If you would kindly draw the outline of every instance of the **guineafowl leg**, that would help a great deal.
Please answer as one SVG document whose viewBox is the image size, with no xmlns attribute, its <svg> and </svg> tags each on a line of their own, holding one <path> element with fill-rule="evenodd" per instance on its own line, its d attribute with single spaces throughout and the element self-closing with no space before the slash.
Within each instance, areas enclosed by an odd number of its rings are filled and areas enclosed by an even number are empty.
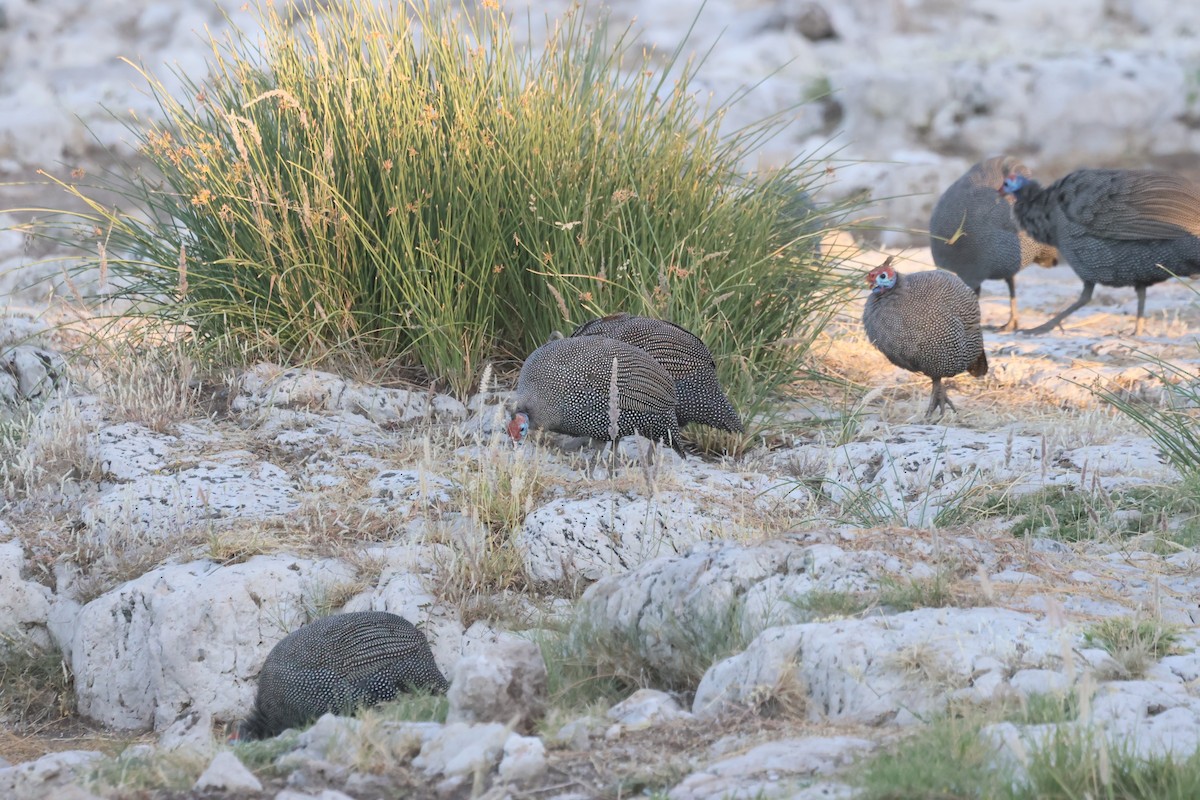
<svg viewBox="0 0 1200 800">
<path fill-rule="evenodd" d="M 1017 305 L 1015 287 L 1015 278 L 1009 275 L 1005 280 L 1009 290 L 1010 300 L 1010 316 L 1007 322 L 996 330 L 1009 332 L 1018 330 L 1018 320 Z"/>
<path fill-rule="evenodd" d="M 1143 335 L 1144 329 L 1144 310 L 1146 294 L 1146 288 L 1143 284 L 1135 287 L 1137 295 L 1137 314 L 1136 318 L 1134 336 L 1139 337 Z"/>
<path fill-rule="evenodd" d="M 1073 303 L 1050 320 L 1035 328 L 1025 330 L 1024 333 L 1034 335 L 1046 333 L 1054 328 L 1065 318 L 1091 301 L 1095 284 L 1084 280 L 1081 296 Z"/>
<path fill-rule="evenodd" d="M 957 411 L 953 404 L 949 399 L 941 378 L 934 377 L 932 381 L 931 400 L 926 412 L 926 419 L 931 418 L 936 410 L 941 410 L 939 417 L 944 416 L 946 409 Z"/>
</svg>

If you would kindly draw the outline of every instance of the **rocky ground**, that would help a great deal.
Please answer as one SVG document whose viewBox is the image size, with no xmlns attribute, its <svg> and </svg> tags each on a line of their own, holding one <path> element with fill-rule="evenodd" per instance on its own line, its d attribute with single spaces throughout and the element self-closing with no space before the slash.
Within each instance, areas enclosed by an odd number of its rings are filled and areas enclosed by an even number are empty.
<svg viewBox="0 0 1200 800">
<path fill-rule="evenodd" d="M 204 28 L 249 18 L 240 3 L 0 0 L 0 107 L 0 188 L 0 289 L 8 307 L 0 334 L 0 399 L 18 412 L 0 425 L 5 511 L 0 523 L 0 643 L 13 654 L 0 675 L 0 797 L 163 797 L 469 797 L 853 797 L 871 760 L 950 710 L 956 714 L 1064 697 L 1081 709 L 1070 720 L 1035 723 L 995 715 L 981 735 L 997 763 L 1021 763 L 1054 732 L 1095 727 L 1146 755 L 1192 755 L 1200 728 L 1196 509 L 1179 477 L 1139 427 L 1094 398 L 1095 384 L 1156 404 L 1165 393 L 1146 358 L 1166 359 L 1190 377 L 1200 369 L 1200 311 L 1193 281 L 1172 281 L 1149 289 L 1147 335 L 1132 339 L 1133 291 L 1099 288 L 1091 305 L 1046 337 L 988 332 L 989 376 L 950 387 L 960 413 L 931 424 L 922 418 L 929 382 L 891 367 L 865 340 L 852 303 L 817 348 L 821 370 L 843 381 L 798 385 L 788 427 L 735 460 L 665 457 L 652 469 L 632 442 L 616 475 L 556 446 L 511 448 L 497 426 L 507 375 L 464 402 L 348 369 L 344 376 L 263 364 L 233 375 L 199 376 L 181 356 L 131 362 L 114 342 L 91 342 L 90 357 L 65 364 L 57 354 L 82 340 L 54 327 L 75 289 L 18 225 L 65 200 L 38 182 L 37 169 L 86 172 L 133 160 L 119 116 L 151 110 L 127 58 L 198 74 L 205 60 Z M 733 126 L 824 92 L 764 154 L 765 161 L 840 147 L 827 197 L 870 191 L 886 243 L 905 269 L 929 268 L 922 230 L 939 191 L 982 155 L 1013 151 L 1050 178 L 1080 165 L 1165 166 L 1198 175 L 1198 25 L 1189 4 L 1156 0 L 842 2 L 811 4 L 710 0 L 696 32 L 701 44 L 724 32 L 697 84 L 722 99 L 751 76 L 770 75 L 728 123 Z M 272 744 L 225 747 L 222 726 L 246 713 L 261 660 L 284 633 L 319 613 L 358 609 L 388 609 L 422 625 L 453 688 L 441 713 L 422 700 L 352 719 L 331 718 Z M 639 15 L 641 42 L 669 51 L 691 24 L 697 4 L 613 2 L 615 19 Z M 1032 326 L 1078 294 L 1073 272 L 1030 267 L 1019 278 L 1022 320 Z M 1007 319 L 1004 285 L 984 286 L 984 323 Z M 1170 633 L 1162 642 L 1112 633 L 1144 625 Z"/>
<path fill-rule="evenodd" d="M 0 793 L 7 797 L 80 796 L 211 796 L 242 786 L 254 798 L 426 796 L 614 797 L 644 790 L 672 797 L 849 797 L 871 756 L 949 707 L 984 707 L 1059 693 L 1087 697 L 1091 718 L 1114 742 L 1133 741 L 1148 754 L 1192 754 L 1200 727 L 1196 510 L 1171 504 L 1180 479 L 1138 427 L 1096 401 L 1088 387 L 1099 381 L 1155 402 L 1163 391 L 1140 353 L 1166 359 L 1195 374 L 1200 357 L 1200 311 L 1190 282 L 1174 281 L 1150 289 L 1148 335 L 1131 339 L 1133 293 L 1105 289 L 1060 332 L 1039 338 L 988 332 L 989 377 L 957 380 L 951 392 L 961 412 L 935 424 L 922 419 L 929 383 L 889 366 L 863 339 L 856 300 L 826 333 L 821 365 L 860 388 L 800 388 L 793 415 L 799 424 L 735 461 L 666 455 L 651 469 L 631 442 L 616 475 L 550 443 L 514 449 L 499 433 L 504 386 L 495 384 L 468 401 L 312 371 L 263 364 L 219 382 L 198 383 L 181 363 L 64 365 L 52 354 L 59 332 L 10 352 L 11 397 L 27 396 L 49 370 L 75 379 L 52 397 L 9 462 L 9 503 L 0 550 L 0 638 L 59 649 L 74 679 L 68 714 L 53 723 L 11 724 L 0 740 Z M 390 610 L 422 625 L 451 684 L 447 723 L 411 722 L 412 708 L 379 712 L 357 721 L 332 717 L 269 746 L 221 747 L 222 726 L 246 713 L 260 664 L 275 641 L 313 614 L 364 609 Z M 1022 314 L 1032 324 L 1072 297 L 1078 286 L 1067 268 L 1029 268 L 1019 279 Z M 1171 627 L 1171 646 L 1158 652 L 1107 645 L 1095 626 L 1132 620 Z M 646 688 L 626 698 L 598 692 L 583 701 L 562 687 L 615 675 Z M 1045 727 L 995 723 L 996 754 L 1035 746 Z M 1003 284 L 986 286 L 984 323 L 1007 318 Z M 906 269 L 927 268 L 927 250 L 897 253 Z M 9 329 L 27 339 L 32 323 L 10 318 Z"/>
</svg>

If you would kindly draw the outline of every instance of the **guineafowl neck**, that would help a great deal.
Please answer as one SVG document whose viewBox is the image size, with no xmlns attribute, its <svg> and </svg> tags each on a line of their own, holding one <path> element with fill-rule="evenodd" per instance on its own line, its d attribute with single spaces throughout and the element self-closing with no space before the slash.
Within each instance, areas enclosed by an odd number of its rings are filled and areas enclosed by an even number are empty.
<svg viewBox="0 0 1200 800">
<path fill-rule="evenodd" d="M 1021 227 L 1034 239 L 1044 244 L 1057 246 L 1053 214 L 1051 194 L 1042 190 L 1036 183 L 1031 182 L 1015 196 L 1016 201 L 1013 208 L 1014 213 Z"/>
</svg>

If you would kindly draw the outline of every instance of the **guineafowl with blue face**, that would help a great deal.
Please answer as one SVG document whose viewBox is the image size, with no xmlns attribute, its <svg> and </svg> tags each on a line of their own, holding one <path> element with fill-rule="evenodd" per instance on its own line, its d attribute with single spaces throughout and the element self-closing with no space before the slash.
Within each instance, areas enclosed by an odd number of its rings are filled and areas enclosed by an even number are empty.
<svg viewBox="0 0 1200 800">
<path fill-rule="evenodd" d="M 1010 301 L 1010 318 L 999 330 L 1016 330 L 1018 326 L 1015 275 L 1031 262 L 1050 267 L 1058 263 L 1058 254 L 1053 246 L 1039 242 L 1020 229 L 1012 209 L 1013 199 L 996 193 L 995 188 L 1010 174 L 1029 177 L 1029 170 L 1013 156 L 997 156 L 977 163 L 946 189 L 935 206 L 930 221 L 931 255 L 936 266 L 956 274 L 979 296 L 983 281 L 1004 280 L 1008 286 Z"/>
<path fill-rule="evenodd" d="M 1039 241 L 1056 247 L 1084 283 L 1080 297 L 1044 324 L 1027 332 L 1036 334 L 1050 331 L 1069 315 L 1090 302 L 1096 284 L 1115 287 L 1134 286 L 1138 298 L 1134 336 L 1143 334 L 1146 288 L 1174 275 L 1187 276 L 1200 274 L 1200 188 L 1178 175 L 1162 172 L 1114 169 L 1078 169 L 1044 188 L 1035 180 L 1016 173 L 1008 175 L 999 190 L 1015 198 L 1014 212 L 1021 227 Z"/>
<path fill-rule="evenodd" d="M 666 370 L 645 351 L 627 343 L 599 334 L 552 339 L 528 356 L 521 369 L 511 407 L 513 412 L 507 427 L 510 436 L 516 443 L 525 440 L 531 431 L 540 429 L 602 441 L 613 441 L 635 433 L 655 441 L 664 441 L 681 455 L 685 456 L 680 437 L 674 381 Z"/>
<path fill-rule="evenodd" d="M 674 381 L 679 425 L 695 422 L 725 431 L 743 432 L 742 422 L 720 385 L 713 356 L 703 341 L 686 329 L 668 321 L 622 313 L 617 313 L 588 321 L 579 326 L 570 336 L 602 335 L 630 344 L 645 351 L 667 371 Z"/>
<path fill-rule="evenodd" d="M 869 340 L 891 363 L 903 369 L 929 376 L 932 381 L 931 398 L 925 417 L 930 417 L 938 410 L 955 409 L 941 380 L 965 372 L 979 378 L 988 372 L 988 363 L 983 347 L 978 300 L 973 291 L 955 274 L 939 270 L 902 274 L 894 270 L 890 256 L 883 264 L 868 274 L 867 282 L 871 289 L 863 311 L 863 323 Z"/>
<path fill-rule="evenodd" d="M 331 615 L 300 627 L 273 646 L 260 672 L 254 707 L 235 733 L 238 740 L 252 740 L 273 737 L 287 729 L 303 726 L 325 713 L 349 713 L 359 708 L 394 699 L 399 693 L 423 690 L 441 694 L 449 687 L 437 665 L 424 635 L 406 619 L 387 612 L 355 612 Z"/>
</svg>

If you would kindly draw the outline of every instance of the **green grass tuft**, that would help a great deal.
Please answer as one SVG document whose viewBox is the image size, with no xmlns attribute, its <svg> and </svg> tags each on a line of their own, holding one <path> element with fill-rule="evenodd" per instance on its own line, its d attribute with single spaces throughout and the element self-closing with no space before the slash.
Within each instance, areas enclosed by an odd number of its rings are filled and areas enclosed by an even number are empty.
<svg viewBox="0 0 1200 800">
<path fill-rule="evenodd" d="M 160 79 L 141 71 L 162 114 L 155 120 L 121 118 L 151 169 L 119 169 L 83 180 L 50 178 L 90 210 L 45 218 L 34 233 L 77 250 L 80 269 L 101 271 L 106 303 L 211 347 L 230 348 L 238 357 L 312 361 L 358 354 L 371 363 L 406 367 L 465 396 L 489 359 L 520 361 L 555 329 L 566 330 L 593 315 L 622 311 L 671 319 L 698 334 L 714 353 L 721 379 L 745 418 L 768 411 L 775 392 L 795 379 L 809 346 L 852 284 L 817 244 L 857 206 L 815 206 L 810 198 L 825 178 L 825 162 L 804 157 L 769 173 L 746 175 L 740 165 L 787 120 L 777 116 L 728 135 L 717 132 L 730 107 L 700 107 L 694 96 L 695 63 L 640 50 L 629 30 L 612 34 L 576 6 L 554 25 L 543 50 L 525 50 L 510 35 L 510 21 L 497 6 L 448 8 L 418 0 L 396 5 L 259 3 L 261 35 L 240 29 L 213 43 L 210 79 L 177 75 L 184 88 L 176 99 Z"/>
</svg>

